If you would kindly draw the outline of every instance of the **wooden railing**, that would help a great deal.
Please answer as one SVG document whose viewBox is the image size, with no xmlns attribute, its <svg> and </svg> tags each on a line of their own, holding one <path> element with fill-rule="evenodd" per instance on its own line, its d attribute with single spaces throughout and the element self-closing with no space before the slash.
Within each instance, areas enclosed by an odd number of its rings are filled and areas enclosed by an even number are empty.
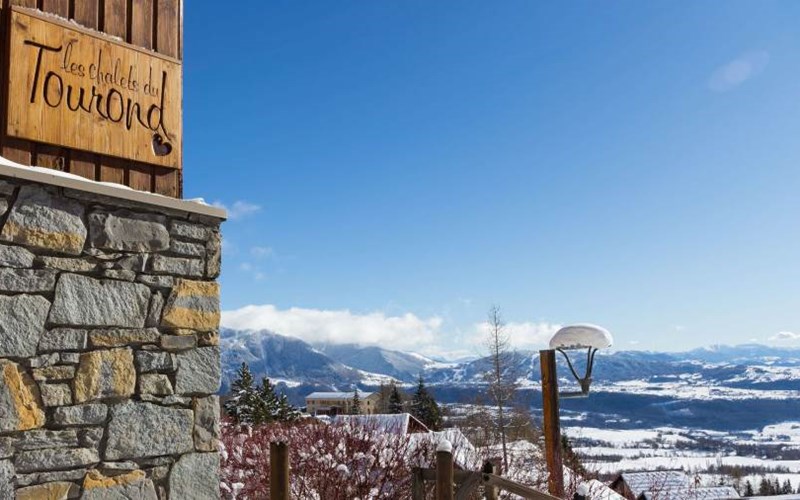
<svg viewBox="0 0 800 500">
<path fill-rule="evenodd" d="M 494 474 L 494 465 L 487 461 L 482 472 L 455 470 L 452 452 L 439 449 L 436 454 L 436 468 L 414 468 L 412 475 L 412 500 L 425 500 L 426 492 L 425 482 L 435 482 L 435 500 L 467 500 L 482 484 L 484 491 L 484 499 L 489 500 L 497 500 L 499 491 L 506 491 L 530 500 L 560 500 L 555 497 Z M 286 443 L 274 442 L 270 444 L 270 500 L 290 500 L 289 486 L 290 482 L 289 461 L 289 451 Z"/>
<path fill-rule="evenodd" d="M 526 499 L 537 500 L 559 500 L 558 498 L 507 479 L 495 474 L 494 465 L 488 461 L 481 472 L 454 470 L 454 462 L 452 452 L 441 450 L 437 451 L 436 469 L 418 468 L 413 470 L 412 500 L 425 500 L 425 481 L 435 482 L 435 500 L 467 500 L 481 484 L 484 489 L 484 499 L 489 500 L 497 500 L 499 491 L 506 491 Z"/>
</svg>

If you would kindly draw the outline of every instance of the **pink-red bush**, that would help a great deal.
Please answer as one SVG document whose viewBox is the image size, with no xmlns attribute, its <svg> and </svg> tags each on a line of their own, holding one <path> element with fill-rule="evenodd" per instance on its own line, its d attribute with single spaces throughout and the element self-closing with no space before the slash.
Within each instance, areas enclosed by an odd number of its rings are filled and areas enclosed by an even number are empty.
<svg viewBox="0 0 800 500">
<path fill-rule="evenodd" d="M 222 489 L 224 497 L 231 499 L 263 499 L 269 497 L 269 451 L 271 441 L 287 442 L 290 452 L 290 478 L 292 498 L 330 500 L 366 500 L 410 498 L 412 468 L 427 463 L 425 456 L 431 456 L 428 444 L 422 446 L 410 437 L 388 433 L 362 426 L 350 426 L 346 424 L 329 424 L 310 421 L 296 424 L 269 424 L 254 428 L 227 423 L 223 427 Z"/>
</svg>

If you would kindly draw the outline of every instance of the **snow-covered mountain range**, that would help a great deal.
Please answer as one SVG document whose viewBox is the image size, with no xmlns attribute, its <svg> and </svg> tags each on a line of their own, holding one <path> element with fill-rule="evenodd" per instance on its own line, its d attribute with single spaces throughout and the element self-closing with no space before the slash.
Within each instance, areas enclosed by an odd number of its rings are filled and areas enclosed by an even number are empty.
<svg viewBox="0 0 800 500">
<path fill-rule="evenodd" d="M 592 396 L 586 399 L 562 401 L 562 413 L 568 418 L 572 415 L 592 425 L 629 427 L 668 425 L 725 430 L 760 427 L 800 416 L 800 350 L 749 344 L 737 346 L 718 346 L 677 353 L 626 351 L 598 354 L 593 374 Z M 258 332 L 223 329 L 221 333 L 224 378 L 223 393 L 241 361 L 246 361 L 258 377 L 266 376 L 282 384 L 289 395 L 299 404 L 305 394 L 314 390 L 350 389 L 356 386 L 366 390 L 392 380 L 412 385 L 421 374 L 442 402 L 468 403 L 475 401 L 489 364 L 485 357 L 458 363 L 443 363 L 419 354 L 389 350 L 374 346 L 320 344 L 312 345 L 298 339 L 263 330 Z M 537 408 L 539 401 L 540 371 L 537 352 L 517 351 L 509 356 L 520 385 L 520 403 Z M 567 365 L 560 363 L 559 372 L 562 388 L 571 382 Z"/>
</svg>

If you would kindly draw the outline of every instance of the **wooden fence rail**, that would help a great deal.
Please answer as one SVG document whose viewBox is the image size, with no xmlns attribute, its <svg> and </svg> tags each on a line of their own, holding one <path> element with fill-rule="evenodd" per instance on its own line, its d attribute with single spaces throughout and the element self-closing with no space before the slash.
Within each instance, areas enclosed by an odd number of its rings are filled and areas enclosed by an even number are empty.
<svg viewBox="0 0 800 500">
<path fill-rule="evenodd" d="M 494 473 L 494 465 L 488 462 L 481 472 L 455 470 L 452 452 L 448 449 L 439 448 L 436 453 L 436 468 L 415 468 L 412 473 L 412 500 L 425 500 L 425 482 L 435 482 L 435 500 L 466 500 L 483 484 L 485 500 L 498 500 L 498 490 L 503 490 L 529 500 L 559 500 L 558 498 L 504 478 Z M 270 500 L 290 500 L 290 492 L 289 449 L 287 443 L 273 441 L 270 445 Z"/>
</svg>

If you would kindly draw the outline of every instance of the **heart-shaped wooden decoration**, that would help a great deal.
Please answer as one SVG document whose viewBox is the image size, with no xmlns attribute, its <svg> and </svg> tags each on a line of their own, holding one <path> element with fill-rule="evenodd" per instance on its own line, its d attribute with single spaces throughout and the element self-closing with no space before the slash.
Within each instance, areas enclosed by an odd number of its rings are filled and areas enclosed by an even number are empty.
<svg viewBox="0 0 800 500">
<path fill-rule="evenodd" d="M 164 141 L 161 135 L 157 133 L 153 135 L 153 140 L 152 145 L 155 156 L 164 156 L 169 155 L 172 151 L 172 145 L 168 142 Z"/>
</svg>

